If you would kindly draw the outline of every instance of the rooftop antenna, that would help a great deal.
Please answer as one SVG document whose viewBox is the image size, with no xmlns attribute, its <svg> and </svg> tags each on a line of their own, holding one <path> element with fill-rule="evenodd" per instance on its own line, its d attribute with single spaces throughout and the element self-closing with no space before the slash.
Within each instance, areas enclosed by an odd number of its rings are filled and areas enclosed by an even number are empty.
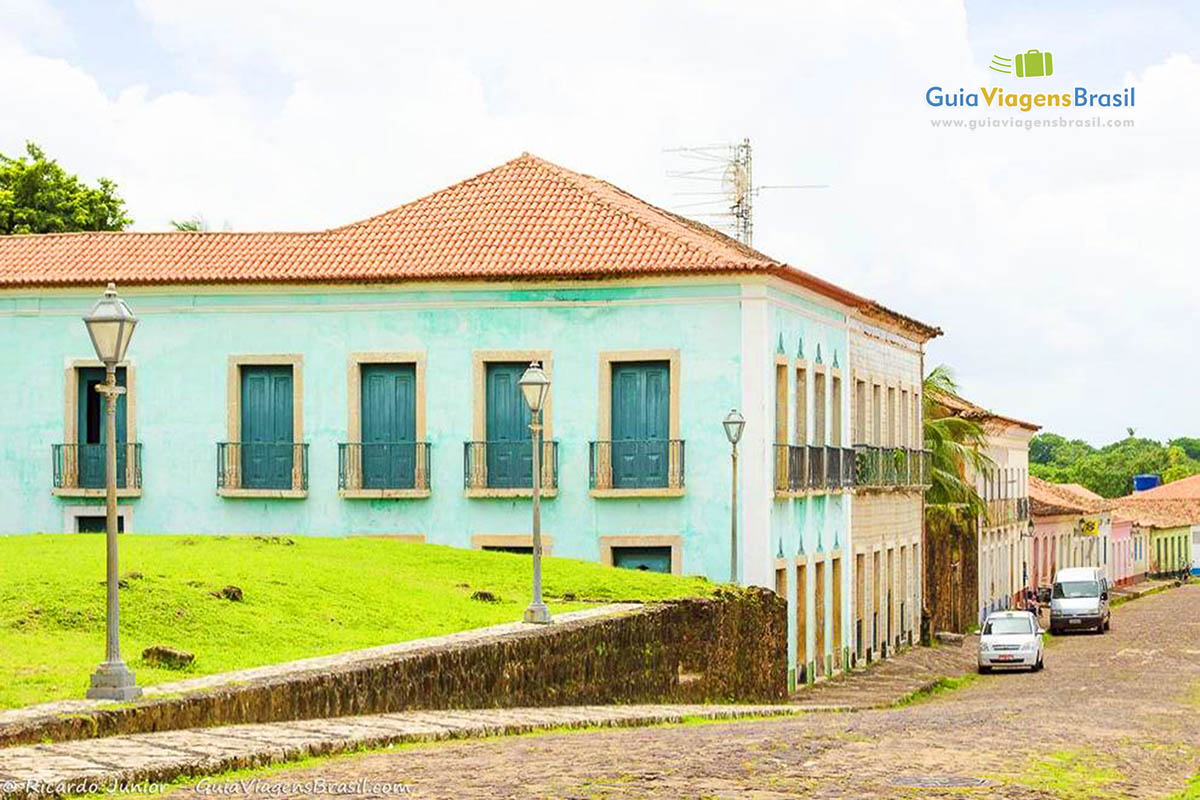
<svg viewBox="0 0 1200 800">
<path fill-rule="evenodd" d="M 738 143 L 686 147 L 666 148 L 663 152 L 676 154 L 696 166 L 681 170 L 667 170 L 667 176 L 686 182 L 696 190 L 675 192 L 674 196 L 702 198 L 678 205 L 674 208 L 685 216 L 717 220 L 713 226 L 723 230 L 747 246 L 753 246 L 753 201 L 763 190 L 828 188 L 828 184 L 787 184 L 755 186 L 753 182 L 753 162 L 751 141 L 747 138 Z"/>
</svg>

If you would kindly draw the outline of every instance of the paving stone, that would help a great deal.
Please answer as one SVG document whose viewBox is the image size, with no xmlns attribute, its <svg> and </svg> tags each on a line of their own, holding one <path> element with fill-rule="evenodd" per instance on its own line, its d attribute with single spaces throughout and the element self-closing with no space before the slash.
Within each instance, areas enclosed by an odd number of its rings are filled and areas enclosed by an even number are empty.
<svg viewBox="0 0 1200 800">
<path fill-rule="evenodd" d="M 1047 650 L 1045 672 L 985 675 L 966 687 L 911 706 L 802 716 L 717 726 L 649 727 L 443 743 L 433 747 L 374 752 L 271 773 L 262 788 L 244 800 L 271 800 L 270 787 L 280 781 L 401 780 L 415 797 L 462 798 L 564 797 L 877 798 L 1000 798 L 1004 800 L 1051 800 L 1057 796 L 1151 798 L 1181 796 L 1188 778 L 1200 770 L 1200 716 L 1189 702 L 1189 691 L 1200 679 L 1200 623 L 1200 585 L 1151 596 L 1116 609 L 1111 634 L 1055 637 Z M 1082 785 L 1052 793 L 1036 767 L 1047 763 L 1076 776 Z M 1153 653 L 1147 663 L 1131 663 L 1118 653 L 1132 649 Z M 989 782 L 978 789 L 954 788 L 970 778 Z M 691 715 L 691 706 L 673 706 L 660 714 Z M 623 710 L 640 719 L 655 711 L 637 707 Z M 183 800 L 200 799 L 198 791 L 180 790 Z M 1067 751 L 1068 763 L 1049 761 Z"/>
<path fill-rule="evenodd" d="M 364 745 L 465 736 L 476 737 L 571 725 L 641 724 L 696 715 L 718 718 L 734 715 L 795 713 L 789 706 L 633 706 L 593 707 L 498 709 L 406 713 L 256 725 L 244 725 L 142 734 L 0 749 L 0 773 L 17 782 L 95 781 L 105 783 L 139 780 L 167 780 L 182 774 L 199 775 L 247 765 L 259 765 L 311 755 L 344 751 Z M 15 788 L 7 794 L 20 796 Z"/>
</svg>

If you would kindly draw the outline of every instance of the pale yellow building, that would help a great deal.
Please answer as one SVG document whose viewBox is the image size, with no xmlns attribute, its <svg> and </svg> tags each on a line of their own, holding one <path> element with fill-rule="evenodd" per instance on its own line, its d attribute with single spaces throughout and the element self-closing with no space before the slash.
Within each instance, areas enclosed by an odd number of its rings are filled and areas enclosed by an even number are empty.
<svg viewBox="0 0 1200 800">
<path fill-rule="evenodd" d="M 986 454 L 993 464 L 985 473 L 969 475 L 986 504 L 987 512 L 978 521 L 977 556 L 975 590 L 979 623 L 990 611 L 1014 607 L 1027 583 L 1030 558 L 1029 541 L 1031 537 L 1028 482 L 1029 472 L 1029 442 L 1041 426 L 994 413 L 952 394 L 942 400 L 942 405 L 953 415 L 976 420 L 984 426 L 987 442 Z"/>
<path fill-rule="evenodd" d="M 853 320 L 850 332 L 850 411 L 858 471 L 852 513 L 851 616 L 851 644 L 854 661 L 882 658 L 915 641 L 919 627 L 922 598 L 922 536 L 923 494 L 928 481 L 928 459 L 923 450 L 922 405 L 923 343 L 885 331 L 864 320 Z"/>
</svg>

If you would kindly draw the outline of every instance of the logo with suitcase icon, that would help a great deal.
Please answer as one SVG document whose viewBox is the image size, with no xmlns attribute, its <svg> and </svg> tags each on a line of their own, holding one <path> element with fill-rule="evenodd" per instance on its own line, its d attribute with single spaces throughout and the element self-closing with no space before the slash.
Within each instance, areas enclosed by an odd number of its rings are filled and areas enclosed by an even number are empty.
<svg viewBox="0 0 1200 800">
<path fill-rule="evenodd" d="M 1031 49 L 1023 53 L 1018 53 L 1012 58 L 994 55 L 989 68 L 995 71 L 1015 75 L 1022 78 L 1047 77 L 1053 75 L 1053 58 L 1050 52 Z"/>
</svg>

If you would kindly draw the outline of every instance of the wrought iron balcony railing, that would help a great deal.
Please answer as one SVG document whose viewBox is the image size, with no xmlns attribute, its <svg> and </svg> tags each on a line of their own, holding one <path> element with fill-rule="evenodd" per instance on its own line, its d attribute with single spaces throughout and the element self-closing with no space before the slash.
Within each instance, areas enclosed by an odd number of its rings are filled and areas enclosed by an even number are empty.
<svg viewBox="0 0 1200 800">
<path fill-rule="evenodd" d="M 999 526 L 1008 525 L 1020 522 L 1027 522 L 1029 518 L 1029 502 L 1027 497 L 992 499 L 986 501 L 986 524 L 990 526 Z"/>
<path fill-rule="evenodd" d="M 222 442 L 217 444 L 217 485 L 219 490 L 308 490 L 308 443 L 274 442 Z"/>
<path fill-rule="evenodd" d="M 807 486 L 806 469 L 806 448 L 786 444 L 776 443 L 774 447 L 774 456 L 775 492 L 794 492 L 802 489 Z"/>
<path fill-rule="evenodd" d="M 684 488 L 685 464 L 684 440 L 647 439 L 632 440 L 593 441 L 589 443 L 589 484 L 591 489 L 647 489 L 656 488 L 679 489 Z"/>
<path fill-rule="evenodd" d="M 393 443 L 338 443 L 339 471 L 339 490 L 359 491 L 366 490 L 429 490 L 430 462 L 430 445 L 426 442 L 397 442 Z"/>
<path fill-rule="evenodd" d="M 870 488 L 918 488 L 928 486 L 930 478 L 930 452 L 923 450 L 895 447 L 882 447 L 867 445 L 856 445 L 854 449 L 856 456 L 856 486 Z"/>
<path fill-rule="evenodd" d="M 532 441 L 470 441 L 464 443 L 464 484 L 467 489 L 532 489 Z M 557 490 L 558 466 L 558 441 L 542 441 L 541 446 L 541 488 L 545 490 Z"/>
<path fill-rule="evenodd" d="M 855 485 L 856 469 L 856 454 L 852 448 L 846 448 L 826 446 L 826 488 L 833 490 L 851 488 Z"/>
<path fill-rule="evenodd" d="M 806 445 L 808 466 L 807 481 L 809 490 L 819 490 L 825 488 L 826 470 L 826 454 L 824 446 Z"/>
<path fill-rule="evenodd" d="M 64 443 L 52 445 L 53 485 L 55 489 L 105 489 L 107 480 L 106 465 L 107 452 L 105 443 L 86 444 Z M 142 489 L 142 443 L 118 442 L 116 446 L 116 485 L 118 489 Z"/>
<path fill-rule="evenodd" d="M 799 492 L 808 490 L 821 491 L 846 489 L 854 486 L 854 450 L 831 446 L 775 444 L 775 487 L 777 491 Z"/>
</svg>

